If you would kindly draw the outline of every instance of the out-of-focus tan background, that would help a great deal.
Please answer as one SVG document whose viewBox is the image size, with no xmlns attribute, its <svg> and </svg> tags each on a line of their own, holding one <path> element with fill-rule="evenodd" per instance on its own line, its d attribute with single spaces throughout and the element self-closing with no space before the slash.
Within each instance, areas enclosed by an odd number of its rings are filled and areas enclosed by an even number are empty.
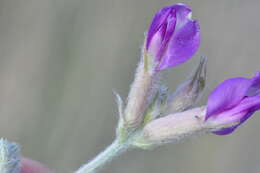
<svg viewBox="0 0 260 173">
<path fill-rule="evenodd" d="M 24 155 L 43 162 L 58 172 L 71 172 L 90 159 L 112 142 L 117 121 L 116 107 L 112 90 L 117 90 L 125 99 L 129 88 L 139 56 L 144 33 L 147 28 L 154 13 L 163 6 L 178 2 L 173 0 L 24 0 L 0 0 L 0 136 L 18 142 L 22 147 L 22 151 Z M 182 66 L 169 70 L 165 80 L 172 90 L 186 77 L 197 62 L 200 54 L 206 55 L 209 61 L 208 84 L 206 93 L 201 104 L 205 103 L 207 94 L 220 82 L 228 78 L 238 76 L 249 76 L 260 69 L 260 44 L 259 0 L 192 0 L 183 0 L 193 8 L 193 16 L 200 21 L 202 37 L 201 49 L 194 58 Z M 151 151 L 136 150 L 123 155 L 111 163 L 101 173 L 213 173 L 226 172 L 231 173 L 260 172 L 260 126 L 260 113 L 258 112 L 234 133 L 228 136 L 203 135 L 177 144 L 170 144 Z"/>
</svg>

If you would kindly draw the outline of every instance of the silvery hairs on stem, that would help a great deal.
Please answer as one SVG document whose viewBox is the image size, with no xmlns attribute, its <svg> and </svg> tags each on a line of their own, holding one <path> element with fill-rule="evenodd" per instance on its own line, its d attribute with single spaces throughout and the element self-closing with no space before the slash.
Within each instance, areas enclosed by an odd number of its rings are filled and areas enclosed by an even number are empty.
<svg viewBox="0 0 260 173">
<path fill-rule="evenodd" d="M 1 140 L 0 138 L 0 173 L 20 173 L 20 166 L 21 168 L 20 161 L 20 150 L 19 146 L 15 143 L 7 141 L 7 140 L 2 138 Z"/>
</svg>

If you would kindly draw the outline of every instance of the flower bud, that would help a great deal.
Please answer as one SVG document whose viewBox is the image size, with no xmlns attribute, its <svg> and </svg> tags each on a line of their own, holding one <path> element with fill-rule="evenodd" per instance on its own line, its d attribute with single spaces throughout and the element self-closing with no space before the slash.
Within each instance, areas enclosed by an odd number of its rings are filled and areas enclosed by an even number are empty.
<svg viewBox="0 0 260 173">
<path fill-rule="evenodd" d="M 17 144 L 12 142 L 10 142 L 4 139 L 0 139 L 0 172 L 3 173 L 20 173 L 20 150 Z"/>
<path fill-rule="evenodd" d="M 207 106 L 207 111 L 205 121 L 208 125 L 215 126 L 215 127 L 219 126 L 224 128 L 218 128 L 212 132 L 218 135 L 224 135 L 229 134 L 234 131 L 237 127 L 243 123 L 256 111 L 260 109 L 260 71 L 254 77 L 249 79 L 241 77 L 237 78 L 233 78 L 225 81 L 215 88 L 213 92 L 209 96 Z"/>
<path fill-rule="evenodd" d="M 201 57 L 200 62 L 198 66 L 192 73 L 186 81 L 178 87 L 175 93 L 170 98 L 168 102 L 168 110 L 166 110 L 170 113 L 180 112 L 185 110 L 193 106 L 198 101 L 202 94 L 204 90 L 206 81 L 206 66 L 207 62 L 205 57 Z"/>
<path fill-rule="evenodd" d="M 151 56 L 156 64 L 156 70 L 162 70 L 167 68 L 176 66 L 183 63 L 189 59 L 195 54 L 199 47 L 200 43 L 200 36 L 199 25 L 197 21 L 191 19 L 191 10 L 186 4 L 177 4 L 165 7 L 158 12 L 156 14 L 153 19 L 148 32 L 146 42 L 145 49 L 149 56 Z"/>
</svg>

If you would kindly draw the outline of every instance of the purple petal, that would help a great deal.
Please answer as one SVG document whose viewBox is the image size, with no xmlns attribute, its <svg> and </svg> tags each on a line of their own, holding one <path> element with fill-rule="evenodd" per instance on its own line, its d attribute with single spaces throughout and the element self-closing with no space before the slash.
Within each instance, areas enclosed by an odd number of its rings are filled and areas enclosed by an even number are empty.
<svg viewBox="0 0 260 173">
<path fill-rule="evenodd" d="M 211 116 L 217 115 L 218 114 L 226 110 L 230 109 L 239 103 L 245 96 L 252 83 L 250 79 L 244 78 L 233 78 L 228 80 L 227 80 L 222 83 L 217 87 L 214 90 L 209 96 L 208 99 L 207 107 L 206 120 Z"/>
<path fill-rule="evenodd" d="M 163 25 L 165 27 L 162 27 L 165 32 L 161 34 L 163 34 L 163 40 L 162 40 L 160 48 L 158 52 L 155 56 L 157 61 L 160 61 L 162 56 L 165 51 L 165 50 L 167 47 L 167 45 L 172 36 L 175 29 L 176 21 L 176 14 L 172 14 L 175 16 L 171 17 L 168 17 L 167 22 L 167 23 Z"/>
<path fill-rule="evenodd" d="M 171 6 L 168 6 L 162 9 L 155 15 L 153 19 L 147 35 L 146 45 L 146 49 L 155 59 L 159 63 L 156 70 L 162 70 L 166 68 L 175 66 L 185 62 L 193 56 L 199 47 L 200 41 L 200 37 L 199 26 L 198 22 L 191 19 L 191 9 L 187 6 L 183 4 L 176 4 Z"/>
<path fill-rule="evenodd" d="M 252 97 L 248 97 L 242 100 L 241 103 L 231 110 L 221 114 L 214 119 L 214 121 L 220 121 L 230 123 L 235 122 L 239 122 L 238 124 L 231 127 L 222 129 L 218 131 L 213 132 L 214 134 L 221 135 L 226 135 L 231 133 L 239 126 L 243 123 L 256 111 L 260 109 L 260 96 L 256 96 Z"/>
<path fill-rule="evenodd" d="M 211 133 L 213 133 L 217 135 L 227 135 L 233 132 L 237 127 L 237 126 L 238 125 L 234 126 L 217 131 Z"/>
<path fill-rule="evenodd" d="M 249 79 L 240 77 L 241 78 L 234 78 L 227 80 L 222 83 L 217 87 L 214 90 L 209 96 L 208 100 L 207 109 L 206 120 L 211 116 L 217 115 L 218 114 L 224 111 L 231 109 L 239 103 L 244 97 L 249 96 L 256 96 L 260 94 L 260 72 L 257 72 L 255 76 L 253 78 Z"/>
<path fill-rule="evenodd" d="M 167 51 L 165 52 L 157 69 L 160 70 L 171 67 L 176 66 L 185 62 L 188 60 L 195 54 L 199 47 L 200 43 L 200 34 L 199 30 L 200 30 L 198 22 L 190 20 L 183 25 L 183 23 L 179 24 L 183 26 L 179 28 L 175 31 L 174 35 L 169 42 L 168 45 Z M 177 25 L 178 25 L 178 19 L 177 21 Z"/>
<path fill-rule="evenodd" d="M 151 41 L 153 37 L 159 29 L 160 29 L 161 25 L 165 23 L 170 13 L 174 13 L 176 12 L 172 10 L 172 6 L 168 6 L 164 8 L 163 8 L 158 12 L 156 14 L 153 19 L 148 32 L 147 36 L 146 47 L 147 50 L 150 45 Z"/>
<path fill-rule="evenodd" d="M 158 11 L 154 17 L 150 26 L 147 36 L 146 48 L 147 50 L 151 42 L 153 35 L 155 35 L 157 31 L 161 28 L 163 24 L 167 23 L 169 21 L 167 21 L 169 17 L 173 19 L 172 20 L 176 19 L 176 12 L 181 14 L 183 15 L 178 15 L 178 18 L 181 20 L 185 20 L 191 11 L 191 9 L 187 6 L 184 4 L 182 4 L 178 3 L 180 4 L 170 5 L 172 6 L 167 6 Z M 173 31 L 175 27 L 174 25 L 173 29 Z"/>
</svg>

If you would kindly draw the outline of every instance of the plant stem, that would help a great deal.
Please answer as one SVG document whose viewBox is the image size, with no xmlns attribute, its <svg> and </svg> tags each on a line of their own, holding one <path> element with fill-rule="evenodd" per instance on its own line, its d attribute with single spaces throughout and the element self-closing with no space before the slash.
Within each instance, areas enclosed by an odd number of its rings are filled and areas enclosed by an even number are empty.
<svg viewBox="0 0 260 173">
<path fill-rule="evenodd" d="M 123 152 L 128 148 L 128 145 L 124 144 L 118 142 L 118 140 L 116 140 L 102 152 L 98 155 L 92 160 L 86 164 L 84 165 L 80 168 L 74 173 L 94 173 L 99 169 L 103 167 L 104 165 Z"/>
</svg>

